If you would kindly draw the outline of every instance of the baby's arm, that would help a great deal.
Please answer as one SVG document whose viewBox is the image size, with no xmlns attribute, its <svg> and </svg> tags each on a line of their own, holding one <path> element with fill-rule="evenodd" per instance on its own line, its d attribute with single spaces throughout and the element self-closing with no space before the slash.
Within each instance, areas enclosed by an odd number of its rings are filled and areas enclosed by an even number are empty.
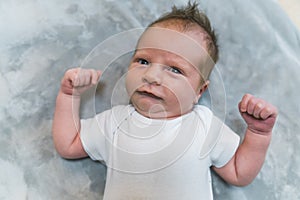
<svg viewBox="0 0 300 200">
<path fill-rule="evenodd" d="M 83 148 L 80 138 L 80 120 L 79 116 L 80 100 L 80 95 L 85 91 L 97 84 L 99 78 L 102 72 L 89 69 L 85 69 L 75 68 L 67 71 L 64 76 L 61 82 L 60 90 L 57 97 L 52 130 L 55 147 L 59 154 L 63 157 L 71 159 L 78 158 L 86 157 L 87 155 Z"/>
<path fill-rule="evenodd" d="M 239 105 L 239 109 L 241 114 L 248 126 L 246 131 L 244 140 L 237 150 L 234 156 L 224 167 L 220 168 L 213 167 L 214 170 L 226 181 L 231 184 L 239 186 L 244 186 L 252 182 L 253 180 L 259 172 L 263 164 L 268 147 L 270 143 L 272 133 L 272 129 L 276 120 L 277 114 L 277 109 L 272 105 L 261 99 L 256 98 L 249 94 L 246 94 L 242 99 Z"/>
</svg>

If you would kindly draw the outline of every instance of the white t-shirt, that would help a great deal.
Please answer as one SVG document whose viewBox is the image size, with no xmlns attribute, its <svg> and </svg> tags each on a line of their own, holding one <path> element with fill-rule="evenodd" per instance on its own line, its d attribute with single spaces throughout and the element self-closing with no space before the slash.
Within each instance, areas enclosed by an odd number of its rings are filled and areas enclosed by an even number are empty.
<svg viewBox="0 0 300 200">
<path fill-rule="evenodd" d="M 164 120 L 150 119 L 141 115 L 130 105 L 126 106 L 118 106 L 97 115 L 92 119 L 81 120 L 81 139 L 85 150 L 93 160 L 100 160 L 105 162 L 107 166 L 107 178 L 104 196 L 105 200 L 186 200 L 202 199 L 207 200 L 213 199 L 211 181 L 210 166 L 222 167 L 232 158 L 239 144 L 239 137 L 229 128 L 214 116 L 208 108 L 200 105 L 195 106 L 192 112 L 171 120 Z"/>
</svg>

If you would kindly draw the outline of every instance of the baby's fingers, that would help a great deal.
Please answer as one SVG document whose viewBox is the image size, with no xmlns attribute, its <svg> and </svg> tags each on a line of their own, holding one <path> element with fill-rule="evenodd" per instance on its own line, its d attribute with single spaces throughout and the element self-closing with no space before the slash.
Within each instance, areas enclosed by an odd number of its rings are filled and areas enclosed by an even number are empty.
<svg viewBox="0 0 300 200">
<path fill-rule="evenodd" d="M 247 112 L 248 110 L 248 105 L 250 100 L 253 96 L 249 94 L 245 94 L 242 99 L 239 105 L 240 111 L 241 112 Z"/>
<path fill-rule="evenodd" d="M 272 105 L 268 104 L 261 110 L 260 114 L 260 118 L 265 119 L 266 119 L 270 117 L 276 117 L 278 113 L 277 109 Z"/>
<path fill-rule="evenodd" d="M 92 69 L 79 69 L 76 75 L 73 80 L 73 86 L 76 87 L 81 87 L 93 85 L 96 85 L 98 81 L 99 77 L 100 76 L 96 70 Z"/>
<path fill-rule="evenodd" d="M 102 73 L 103 72 L 94 70 L 92 73 L 92 80 L 91 81 L 93 85 L 96 85 L 97 84 Z"/>
<path fill-rule="evenodd" d="M 240 112 L 249 114 L 258 119 L 266 119 L 272 115 L 276 117 L 277 115 L 277 108 L 272 105 L 268 103 L 262 99 L 257 98 L 249 94 L 246 94 L 242 99 L 239 106 L 240 108 Z"/>
<path fill-rule="evenodd" d="M 262 112 L 265 108 L 264 102 L 258 102 L 255 104 L 251 106 L 255 107 L 253 109 L 253 116 L 258 119 L 260 118 L 264 119 L 262 116 L 263 112 Z"/>
<path fill-rule="evenodd" d="M 73 81 L 73 87 L 75 88 L 77 87 L 81 87 L 87 85 L 90 80 L 90 76 L 89 78 L 88 75 L 87 71 L 82 69 L 78 69 L 76 74 L 73 78 L 72 83 Z"/>
</svg>

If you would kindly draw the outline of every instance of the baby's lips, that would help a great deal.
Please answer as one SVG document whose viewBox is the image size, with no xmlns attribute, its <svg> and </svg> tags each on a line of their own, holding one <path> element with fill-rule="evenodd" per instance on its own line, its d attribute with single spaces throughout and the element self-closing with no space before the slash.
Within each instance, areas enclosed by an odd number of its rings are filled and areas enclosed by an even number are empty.
<svg viewBox="0 0 300 200">
<path fill-rule="evenodd" d="M 151 97 L 157 99 L 163 99 L 161 97 L 151 92 L 145 91 L 137 91 L 138 93 L 143 95 Z"/>
</svg>

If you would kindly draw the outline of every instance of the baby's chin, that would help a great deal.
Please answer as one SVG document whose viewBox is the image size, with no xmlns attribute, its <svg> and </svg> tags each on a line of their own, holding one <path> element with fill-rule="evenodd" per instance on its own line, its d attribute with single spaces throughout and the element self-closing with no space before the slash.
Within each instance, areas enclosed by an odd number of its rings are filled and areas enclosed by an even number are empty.
<svg viewBox="0 0 300 200">
<path fill-rule="evenodd" d="M 169 117 L 165 109 L 162 105 L 158 104 L 148 105 L 137 105 L 133 104 L 133 105 L 138 113 L 139 113 L 145 117 L 153 119 L 164 119 Z"/>
<path fill-rule="evenodd" d="M 150 107 L 146 109 L 147 108 L 142 108 L 136 107 L 134 106 L 137 112 L 143 116 L 147 118 L 154 119 L 173 119 L 181 116 L 191 111 L 182 112 L 178 111 L 173 111 L 171 112 L 166 110 L 163 106 L 159 104 L 155 104 Z"/>
</svg>

